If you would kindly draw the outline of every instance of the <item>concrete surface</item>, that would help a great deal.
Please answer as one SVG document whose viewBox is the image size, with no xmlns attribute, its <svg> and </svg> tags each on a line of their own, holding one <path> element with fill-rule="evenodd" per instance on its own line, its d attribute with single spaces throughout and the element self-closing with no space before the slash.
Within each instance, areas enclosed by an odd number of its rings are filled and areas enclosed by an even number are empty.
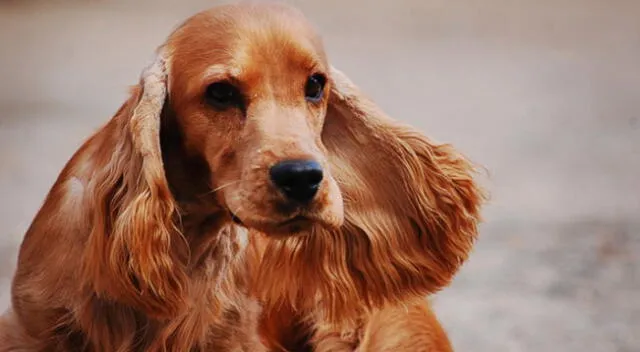
<svg viewBox="0 0 640 352">
<path fill-rule="evenodd" d="M 490 171 L 486 182 L 493 195 L 475 252 L 454 283 L 435 298 L 437 309 L 458 351 L 640 351 L 640 191 L 640 0 L 399 0 L 393 1 L 293 0 L 320 26 L 334 64 L 344 70 L 391 114 L 418 126 L 435 139 L 452 142 Z M 125 97 L 127 85 L 135 83 L 139 73 L 172 27 L 189 15 L 216 2 L 155 0 L 9 1 L 0 2 L 0 264 L 0 306 L 6 306 L 16 247 L 61 167 L 86 136 L 110 117 Z"/>
</svg>

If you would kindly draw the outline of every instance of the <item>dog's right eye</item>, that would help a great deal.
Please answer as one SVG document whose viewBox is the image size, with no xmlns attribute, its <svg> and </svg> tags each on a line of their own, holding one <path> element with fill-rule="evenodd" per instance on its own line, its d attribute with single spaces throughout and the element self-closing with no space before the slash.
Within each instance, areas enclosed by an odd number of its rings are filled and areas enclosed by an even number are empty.
<svg viewBox="0 0 640 352">
<path fill-rule="evenodd" d="M 216 108 L 223 109 L 230 107 L 237 107 L 241 106 L 242 102 L 242 97 L 239 91 L 235 86 L 228 82 L 215 82 L 207 87 L 206 92 L 206 98 L 207 102 Z"/>
<path fill-rule="evenodd" d="M 326 79 L 324 75 L 320 74 L 314 74 L 308 78 L 304 88 L 305 92 L 305 97 L 308 101 L 315 102 L 320 101 L 323 95 L 323 91 L 326 83 Z"/>
</svg>

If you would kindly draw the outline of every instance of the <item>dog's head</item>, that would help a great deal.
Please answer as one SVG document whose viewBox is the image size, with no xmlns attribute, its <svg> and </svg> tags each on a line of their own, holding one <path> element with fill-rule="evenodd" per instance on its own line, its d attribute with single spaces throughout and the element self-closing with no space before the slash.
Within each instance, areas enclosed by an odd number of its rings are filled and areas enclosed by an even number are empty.
<svg viewBox="0 0 640 352">
<path fill-rule="evenodd" d="M 266 234 L 270 240 L 263 250 L 255 287 L 266 302 L 276 304 L 286 297 L 293 304 L 307 308 L 317 305 L 332 319 L 347 319 L 367 308 L 432 292 L 447 284 L 467 256 L 476 235 L 482 196 L 472 177 L 473 167 L 449 146 L 435 144 L 414 129 L 390 119 L 343 74 L 329 64 L 318 36 L 300 13 L 282 4 L 225 5 L 193 16 L 171 34 L 151 68 L 144 73 L 140 85 L 114 119 L 127 133 L 96 191 L 104 231 L 110 233 L 108 243 L 97 241 L 91 246 L 107 258 L 119 285 L 103 285 L 115 292 L 130 292 L 135 304 L 161 312 L 173 311 L 180 306 L 186 275 L 180 249 L 186 241 L 179 238 L 178 213 L 189 213 L 185 206 L 191 203 L 206 204 L 216 219 L 230 223 L 232 219 L 250 229 Z"/>
<path fill-rule="evenodd" d="M 195 15 L 178 27 L 158 50 L 156 59 L 142 74 L 138 85 L 101 134 L 116 149 L 98 151 L 105 164 L 91 181 L 94 221 L 93 231 L 86 249 L 85 270 L 97 292 L 104 292 L 143 309 L 149 314 L 167 317 L 183 307 L 190 266 L 201 259 L 195 258 L 215 242 L 217 230 L 234 220 L 243 226 L 278 237 L 306 233 L 315 225 L 335 229 L 342 225 L 344 216 L 341 192 L 332 174 L 327 150 L 322 139 L 331 88 L 331 71 L 320 39 L 298 11 L 283 4 L 224 5 Z M 218 248 L 214 260 L 220 267 L 229 255 Z"/>
<path fill-rule="evenodd" d="M 331 89 L 331 71 L 320 40 L 311 27 L 296 10 L 279 4 L 225 5 L 197 15 L 187 21 L 171 35 L 165 47 L 169 57 L 168 98 L 188 153 L 202 157 L 210 170 L 210 188 L 220 206 L 226 209 L 236 221 L 248 227 L 275 235 L 286 235 L 308 230 L 314 222 L 336 229 L 343 222 L 343 204 L 339 189 L 332 173 L 321 136 Z"/>
</svg>

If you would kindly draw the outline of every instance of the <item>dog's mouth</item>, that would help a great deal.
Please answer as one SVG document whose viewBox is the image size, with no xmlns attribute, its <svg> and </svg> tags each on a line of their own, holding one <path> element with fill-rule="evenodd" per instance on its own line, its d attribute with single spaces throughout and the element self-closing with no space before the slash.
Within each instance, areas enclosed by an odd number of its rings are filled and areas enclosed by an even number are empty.
<svg viewBox="0 0 640 352">
<path fill-rule="evenodd" d="M 234 213 L 230 211 L 229 213 L 232 221 L 237 225 L 249 228 L 253 228 L 268 235 L 272 235 L 277 236 L 298 234 L 310 228 L 316 221 L 310 217 L 300 214 L 294 216 L 286 220 L 275 223 L 264 223 L 254 224 L 250 221 L 245 222 Z"/>
<path fill-rule="evenodd" d="M 308 217 L 302 215 L 298 215 L 281 223 L 277 226 L 290 235 L 295 234 L 300 234 L 306 230 L 309 230 L 315 222 L 314 220 Z"/>
<path fill-rule="evenodd" d="M 280 223 L 279 225 L 282 226 L 289 226 L 304 223 L 308 223 L 312 221 L 311 219 L 305 216 L 301 215 L 296 215 L 296 216 Z"/>
</svg>

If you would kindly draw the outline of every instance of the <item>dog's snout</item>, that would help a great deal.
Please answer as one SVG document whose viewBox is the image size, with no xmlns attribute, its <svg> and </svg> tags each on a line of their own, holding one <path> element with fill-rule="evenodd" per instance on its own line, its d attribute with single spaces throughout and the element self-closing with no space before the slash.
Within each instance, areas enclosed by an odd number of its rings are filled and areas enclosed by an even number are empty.
<svg viewBox="0 0 640 352">
<path fill-rule="evenodd" d="M 302 203 L 306 203 L 312 200 L 316 193 L 323 178 L 323 171 L 321 166 L 318 162 L 311 160 L 286 160 L 278 163 L 270 168 L 270 175 L 271 179 L 276 186 L 288 199 Z"/>
</svg>

